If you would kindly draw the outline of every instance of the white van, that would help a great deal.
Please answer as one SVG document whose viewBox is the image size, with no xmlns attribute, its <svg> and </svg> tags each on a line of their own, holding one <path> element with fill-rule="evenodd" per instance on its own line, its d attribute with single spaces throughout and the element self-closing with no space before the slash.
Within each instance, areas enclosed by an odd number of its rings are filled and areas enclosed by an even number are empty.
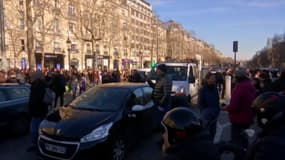
<svg viewBox="0 0 285 160">
<path fill-rule="evenodd" d="M 193 101 L 197 100 L 198 95 L 199 83 L 199 74 L 197 65 L 194 63 L 164 63 L 167 67 L 167 73 L 170 79 L 172 79 L 173 84 L 172 89 L 173 96 L 186 96 L 189 100 Z"/>
<path fill-rule="evenodd" d="M 199 73 L 197 65 L 194 63 L 164 63 L 167 67 L 167 74 L 172 81 L 173 85 L 172 86 L 172 96 L 185 96 L 188 100 L 193 102 L 196 103 L 198 97 L 199 81 Z M 150 71 L 151 76 L 150 76 L 154 83 L 156 76 L 155 72 Z"/>
</svg>

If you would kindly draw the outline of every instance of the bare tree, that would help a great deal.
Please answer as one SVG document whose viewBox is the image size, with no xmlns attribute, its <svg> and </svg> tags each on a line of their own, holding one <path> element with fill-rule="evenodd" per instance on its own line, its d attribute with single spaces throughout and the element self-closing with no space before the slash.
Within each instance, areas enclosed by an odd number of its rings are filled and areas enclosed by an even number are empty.
<svg viewBox="0 0 285 160">
<path fill-rule="evenodd" d="M 20 44 L 25 41 L 24 30 L 25 26 L 24 25 L 24 19 L 25 17 L 24 10 L 23 6 L 17 5 L 11 5 L 16 2 L 12 0 L 9 1 L 6 1 L 6 6 L 14 6 L 12 7 L 6 7 L 5 11 L 8 13 L 12 13 L 14 15 L 12 16 L 6 16 L 5 21 L 6 22 L 5 25 L 8 41 L 7 40 L 10 49 L 10 53 L 13 53 L 13 59 L 14 67 L 18 66 L 17 65 L 18 59 L 21 52 L 21 51 L 25 50 L 25 44 Z"/>
<path fill-rule="evenodd" d="M 73 34 L 76 38 L 76 39 L 80 40 L 83 45 L 86 42 L 90 42 L 92 46 L 93 62 L 93 69 L 96 69 L 98 66 L 98 61 L 97 52 L 95 52 L 95 43 L 100 40 L 103 40 L 106 36 L 109 28 L 108 27 L 110 21 L 110 19 L 112 23 L 112 19 L 109 17 L 111 16 L 113 11 L 111 6 L 110 6 L 108 1 L 96 0 L 88 0 L 84 1 L 79 0 L 75 0 L 71 1 L 77 6 L 77 22 L 76 29 L 73 33 Z"/>
<path fill-rule="evenodd" d="M 56 16 L 60 14 L 59 6 L 63 6 L 64 5 L 59 5 L 59 1 L 55 0 L 54 1 L 48 0 L 26 0 L 26 17 L 27 33 L 26 31 L 27 37 L 27 50 L 30 67 L 35 67 L 36 62 L 35 59 L 35 49 L 34 44 L 35 40 L 37 40 L 41 41 L 42 47 L 42 58 L 43 60 L 44 49 L 46 44 L 50 44 L 50 42 L 46 42 L 46 36 L 49 34 L 54 33 L 55 20 Z M 63 4 L 66 1 L 62 1 Z M 36 28 L 34 27 L 36 24 Z"/>
</svg>

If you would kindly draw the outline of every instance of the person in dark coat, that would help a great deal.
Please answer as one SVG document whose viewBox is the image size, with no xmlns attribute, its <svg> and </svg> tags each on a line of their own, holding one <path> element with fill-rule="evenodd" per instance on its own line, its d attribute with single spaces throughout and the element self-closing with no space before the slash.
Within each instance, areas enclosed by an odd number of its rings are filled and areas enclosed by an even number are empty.
<svg viewBox="0 0 285 160">
<path fill-rule="evenodd" d="M 285 64 L 284 62 L 281 66 L 281 71 L 280 69 L 281 74 L 280 72 L 280 77 L 272 83 L 268 90 L 269 91 L 274 91 L 276 92 L 285 91 Z"/>
<path fill-rule="evenodd" d="M 185 107 L 178 107 L 171 110 L 165 114 L 161 123 L 164 127 L 164 131 L 163 138 L 164 141 L 162 149 L 163 153 L 162 154 L 161 160 L 219 160 L 219 155 L 218 148 L 214 145 L 212 141 L 209 140 L 208 133 L 204 129 L 199 117 L 199 115 L 194 112 L 190 109 Z"/>
<path fill-rule="evenodd" d="M 157 113 L 156 118 L 158 122 L 159 123 L 160 123 L 165 113 L 170 110 L 171 106 L 171 97 L 172 81 L 168 78 L 167 73 L 167 69 L 165 64 L 161 64 L 157 66 L 157 70 L 156 70 L 158 77 L 155 84 L 154 84 L 150 78 L 147 79 L 147 83 L 153 88 L 152 96 L 154 103 L 157 107 Z"/>
<path fill-rule="evenodd" d="M 63 106 L 64 104 L 64 96 L 66 81 L 64 76 L 62 72 L 61 71 L 57 71 L 57 72 L 54 77 L 53 84 L 53 88 L 55 93 L 55 97 L 54 108 L 58 107 L 57 106 L 57 101 L 59 97 L 60 99 L 60 106 Z"/>
<path fill-rule="evenodd" d="M 224 88 L 224 84 L 225 82 L 223 73 L 219 70 L 219 71 L 216 72 L 216 83 L 219 93 L 221 93 L 223 88 Z"/>
<path fill-rule="evenodd" d="M 262 130 L 260 134 L 257 137 L 255 141 L 249 148 L 247 154 L 247 160 L 285 160 L 285 153 L 284 155 L 285 148 L 285 128 L 284 124 L 285 120 L 285 97 L 284 93 L 270 92 L 266 92 L 257 97 L 254 102 L 252 106 L 257 116 L 258 125 Z"/>
<path fill-rule="evenodd" d="M 45 79 L 44 78 L 43 74 L 39 71 L 35 71 L 37 72 L 32 73 L 30 77 L 31 77 L 31 88 L 29 100 L 29 112 L 32 118 L 31 123 L 31 131 L 32 141 L 33 145 L 29 148 L 28 147 L 28 151 L 32 151 L 36 149 L 37 144 L 38 132 L 39 126 L 41 122 L 44 118 L 48 112 L 48 105 L 43 102 L 44 97 L 45 93 L 45 88 L 48 87 L 43 79 Z"/>
<path fill-rule="evenodd" d="M 139 74 L 138 70 L 133 70 L 129 78 L 129 82 L 145 82 L 145 79 L 141 77 L 140 72 Z"/>
<path fill-rule="evenodd" d="M 216 84 L 216 77 L 214 73 L 209 72 L 205 77 L 203 85 L 199 92 L 198 101 L 198 106 L 200 110 L 201 116 L 203 120 L 209 131 L 211 141 L 212 140 L 214 140 L 214 138 L 216 131 L 216 125 L 220 109 L 219 94 Z"/>
<path fill-rule="evenodd" d="M 251 83 L 252 81 L 252 84 L 256 90 L 256 92 L 257 96 L 261 94 L 262 93 L 262 89 L 260 84 L 260 80 L 257 78 L 252 78 Z"/>
</svg>

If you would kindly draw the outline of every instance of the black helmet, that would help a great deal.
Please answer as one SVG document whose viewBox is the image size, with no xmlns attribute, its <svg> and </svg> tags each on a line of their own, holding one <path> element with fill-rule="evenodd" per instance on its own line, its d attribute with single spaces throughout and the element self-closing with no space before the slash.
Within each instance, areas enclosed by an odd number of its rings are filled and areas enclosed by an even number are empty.
<svg viewBox="0 0 285 160">
<path fill-rule="evenodd" d="M 285 95 L 280 92 L 281 93 L 275 92 L 265 92 L 257 97 L 254 101 L 252 105 L 257 115 L 257 118 L 259 126 L 263 128 L 268 124 L 277 122 L 283 119 L 284 118 L 285 106 Z"/>
<path fill-rule="evenodd" d="M 198 115 L 188 108 L 182 107 L 178 107 L 173 109 L 166 113 L 164 117 L 163 116 L 162 124 L 168 134 L 168 140 L 170 144 L 176 143 L 177 142 L 182 141 L 188 137 L 197 133 L 202 129 L 202 126 L 201 121 Z"/>
</svg>

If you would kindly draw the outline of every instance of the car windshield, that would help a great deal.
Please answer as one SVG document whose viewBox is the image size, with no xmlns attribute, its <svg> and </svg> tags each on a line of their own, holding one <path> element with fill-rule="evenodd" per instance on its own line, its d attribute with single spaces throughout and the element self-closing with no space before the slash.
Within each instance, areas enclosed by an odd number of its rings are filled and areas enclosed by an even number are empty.
<svg viewBox="0 0 285 160">
<path fill-rule="evenodd" d="M 174 81 L 183 81 L 187 80 L 187 66 L 167 66 L 167 73 L 171 80 L 172 79 Z"/>
<path fill-rule="evenodd" d="M 75 100 L 69 105 L 74 107 L 73 108 L 89 110 L 93 110 L 104 111 L 109 112 L 116 111 L 121 107 L 124 102 L 125 98 L 126 97 L 128 93 L 128 89 L 124 88 L 110 88 L 100 87 L 98 88 L 89 90 L 80 96 L 75 99 Z"/>
</svg>

